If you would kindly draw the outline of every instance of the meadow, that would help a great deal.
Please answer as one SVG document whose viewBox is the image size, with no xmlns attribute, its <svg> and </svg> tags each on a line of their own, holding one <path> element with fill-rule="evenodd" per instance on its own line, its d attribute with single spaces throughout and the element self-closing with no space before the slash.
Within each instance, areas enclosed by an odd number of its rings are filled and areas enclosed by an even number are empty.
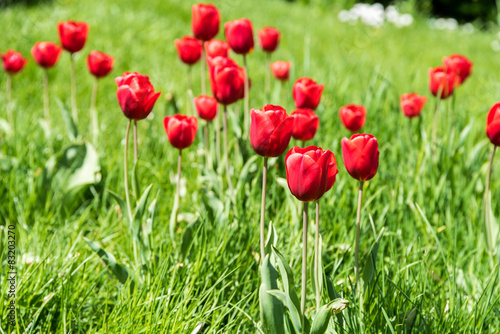
<svg viewBox="0 0 500 334">
<path fill-rule="evenodd" d="M 87 22 L 91 27 L 85 48 L 75 55 L 79 120 L 75 127 L 68 119 L 70 104 L 70 61 L 67 52 L 49 73 L 52 128 L 50 136 L 43 129 L 42 71 L 31 58 L 24 71 L 13 77 L 14 125 L 6 121 L 5 73 L 0 74 L 0 227 L 1 291 L 7 291 L 7 225 L 17 225 L 17 325 L 11 328 L 7 321 L 8 299 L 4 294 L 0 306 L 0 333 L 259 333 L 259 225 L 263 160 L 254 153 L 241 128 L 242 101 L 229 107 L 229 141 L 234 195 L 228 195 L 224 176 L 205 166 L 201 120 L 197 139 L 183 154 L 179 215 L 174 244 L 169 235 L 169 221 L 174 200 L 178 151 L 170 145 L 163 129 L 164 115 L 194 113 L 190 95 L 185 92 L 187 67 L 178 60 L 173 40 L 191 34 L 191 7 L 194 1 L 62 0 L 31 7 L 15 6 L 0 11 L 0 52 L 13 48 L 27 56 L 36 41 L 58 41 L 56 23 L 70 19 Z M 424 17 L 416 15 L 414 24 L 400 29 L 388 23 L 379 28 L 340 22 L 336 16 L 341 7 L 272 1 L 214 1 L 224 22 L 242 17 L 252 20 L 255 32 L 268 24 L 281 30 L 282 38 L 271 59 L 292 62 L 291 79 L 286 85 L 272 79 L 270 98 L 264 93 L 265 55 L 258 47 L 248 57 L 251 81 L 250 108 L 259 109 L 267 103 L 282 105 L 290 114 L 295 108 L 291 93 L 294 80 L 307 75 L 325 86 L 317 114 L 321 120 L 317 135 L 310 143 L 330 150 L 336 155 L 339 171 L 334 187 L 322 198 L 320 230 L 323 242 L 322 263 L 333 288 L 325 292 L 325 299 L 340 296 L 351 304 L 330 323 L 330 333 L 500 333 L 499 251 L 492 259 L 488 254 L 484 220 L 484 195 L 488 161 L 493 148 L 485 134 L 487 112 L 498 100 L 500 74 L 497 70 L 497 53 L 490 47 L 497 30 L 449 31 L 431 29 Z M 147 209 L 155 198 L 154 221 L 148 238 L 153 260 L 139 268 L 134 263 L 133 241 L 123 211 L 107 189 L 123 197 L 123 147 L 127 121 L 118 105 L 114 79 L 126 71 L 148 74 L 156 90 L 162 92 L 151 117 L 138 123 L 139 151 L 138 182 L 144 190 L 152 184 Z M 368 118 L 362 131 L 376 136 L 380 147 L 380 164 L 377 175 L 365 185 L 361 237 L 361 264 L 374 263 L 368 272 L 362 319 L 354 296 L 354 248 L 357 184 L 347 173 L 342 162 L 341 139 L 351 135 L 339 120 L 339 108 L 349 103 L 365 104 Z M 288 191 L 283 157 L 269 159 L 266 218 L 273 223 L 278 237 L 276 245 L 293 270 L 299 292 L 302 232 L 298 201 Z M 452 53 L 464 54 L 475 63 L 471 75 L 439 108 L 436 143 L 431 138 L 435 98 L 429 93 L 428 70 Z M 93 149 L 89 128 L 89 112 L 93 79 L 86 68 L 85 59 L 91 50 L 101 50 L 116 58 L 113 72 L 99 82 L 97 105 L 100 128 L 99 144 Z M 414 91 L 429 98 L 420 118 L 410 122 L 400 111 L 399 96 Z M 140 281 L 122 280 L 109 268 L 89 245 L 103 248 L 131 275 L 141 276 Z M 490 184 L 492 216 L 500 215 L 500 167 L 497 155 Z M 200 64 L 193 67 L 193 95 L 200 95 Z M 308 308 L 312 313 L 314 296 L 309 286 Z M 493 219 L 494 232 L 498 235 L 498 223 Z M 72 166 L 75 154 L 82 159 Z M 81 180 L 94 180 L 89 187 Z M 309 243 L 315 243 L 312 228 Z M 301 144 L 292 139 L 289 147 Z M 311 267 L 313 250 L 308 250 Z M 217 38 L 224 39 L 222 27 Z M 241 64 L 241 56 L 232 54 Z"/>
</svg>

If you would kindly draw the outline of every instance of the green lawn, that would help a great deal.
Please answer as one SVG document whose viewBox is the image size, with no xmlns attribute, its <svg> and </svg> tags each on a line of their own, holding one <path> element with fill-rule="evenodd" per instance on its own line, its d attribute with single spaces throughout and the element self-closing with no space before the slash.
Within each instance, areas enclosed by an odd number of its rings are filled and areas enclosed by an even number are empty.
<svg viewBox="0 0 500 334">
<path fill-rule="evenodd" d="M 4 292 L 0 307 L 0 333 L 190 333 L 202 323 L 202 333 L 256 333 L 259 320 L 259 226 L 262 158 L 254 157 L 249 142 L 237 137 L 241 129 L 235 108 L 242 114 L 242 103 L 235 104 L 230 111 L 230 142 L 233 184 L 237 185 L 237 195 L 229 196 L 221 185 L 226 176 L 205 168 L 201 136 L 184 154 L 179 222 L 174 246 L 169 236 L 169 222 L 175 190 L 177 151 L 169 145 L 161 120 L 166 114 L 192 112 L 185 80 L 186 68 L 177 58 L 173 40 L 191 33 L 191 1 L 62 0 L 35 7 L 12 7 L 0 12 L 0 52 L 13 48 L 28 56 L 35 41 L 57 41 L 57 22 L 70 19 L 88 21 L 91 30 L 85 49 L 76 56 L 78 85 L 79 137 L 72 140 L 62 116 L 64 105 L 70 106 L 70 56 L 65 52 L 50 74 L 52 133 L 48 138 L 39 122 L 43 116 L 42 71 L 31 58 L 24 71 L 13 78 L 13 95 L 16 126 L 0 121 L 0 226 L 1 290 L 7 291 L 7 225 L 17 224 L 17 326 L 15 330 L 7 324 L 8 297 Z M 272 102 L 292 111 L 291 85 L 296 78 L 307 75 L 326 86 L 317 112 L 322 123 L 312 143 L 335 153 L 340 170 L 334 187 L 321 199 L 321 230 L 325 271 L 339 294 L 352 303 L 343 313 L 343 325 L 331 322 L 337 333 L 360 333 L 360 322 L 367 333 L 411 333 L 407 315 L 414 309 L 413 333 L 500 333 L 499 259 L 490 262 L 484 228 L 484 188 L 488 158 L 493 147 L 485 135 L 486 113 L 499 97 L 498 54 L 490 47 L 495 32 L 432 31 L 419 16 L 411 27 L 398 29 L 388 23 L 381 28 L 344 24 L 337 19 L 338 8 L 307 6 L 280 1 L 215 1 L 224 22 L 245 16 L 252 20 L 255 31 L 268 24 L 282 31 L 282 41 L 272 60 L 290 60 L 293 65 L 285 100 L 280 100 L 280 85 L 275 81 L 270 101 L 264 95 L 264 53 L 257 48 L 248 58 L 252 86 L 249 105 L 255 109 Z M 139 122 L 139 182 L 143 190 L 152 183 L 148 206 L 156 195 L 156 215 L 151 237 L 153 257 L 141 270 L 134 264 L 133 240 L 124 215 L 106 188 L 124 197 L 123 176 L 123 140 L 127 122 L 117 102 L 114 78 L 128 70 L 149 75 L 152 83 L 162 94 L 155 107 L 154 118 Z M 380 147 L 380 166 L 376 177 L 365 186 L 361 241 L 362 266 L 378 234 L 382 231 L 374 276 L 367 290 L 363 320 L 359 319 L 354 294 L 354 246 L 357 182 L 348 175 L 342 163 L 340 140 L 349 134 L 339 120 L 338 107 L 350 103 L 364 104 L 369 114 L 363 131 L 377 136 Z M 89 136 L 89 107 L 93 80 L 85 65 L 87 53 L 96 49 L 115 56 L 115 70 L 99 83 L 98 108 L 101 130 L 99 147 L 101 182 L 85 191 L 75 188 L 69 193 L 60 157 L 51 178 L 48 160 L 74 144 L 80 151 Z M 300 282 L 302 228 L 298 214 L 298 201 L 289 194 L 282 157 L 270 160 L 266 218 L 273 221 L 279 236 L 277 246 L 293 268 L 296 282 Z M 472 75 L 454 96 L 440 105 L 437 145 L 430 138 L 435 101 L 428 91 L 428 67 L 440 65 L 442 57 L 454 53 L 463 53 L 475 63 Z M 399 109 L 399 95 L 413 91 L 430 97 L 421 118 L 410 125 Z M 83 239 L 99 242 L 136 280 L 122 285 Z M 500 215 L 500 160 L 493 164 L 491 192 L 493 214 Z M 6 74 L 0 74 L 0 118 L 6 119 L 5 92 Z M 194 66 L 194 95 L 200 94 L 200 64 Z M 314 310 L 314 297 L 310 283 L 307 307 Z M 314 235 L 311 227 L 309 245 L 313 245 Z M 308 250 L 312 267 L 313 248 Z"/>
</svg>

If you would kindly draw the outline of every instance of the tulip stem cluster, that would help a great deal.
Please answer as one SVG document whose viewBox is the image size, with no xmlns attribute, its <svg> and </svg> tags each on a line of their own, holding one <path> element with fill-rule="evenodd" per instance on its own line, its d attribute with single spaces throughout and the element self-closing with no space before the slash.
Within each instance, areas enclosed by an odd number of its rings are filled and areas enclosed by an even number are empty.
<svg viewBox="0 0 500 334">
<path fill-rule="evenodd" d="M 266 196 L 267 176 L 268 158 L 264 156 L 263 171 L 262 196 L 261 205 L 261 219 L 260 224 L 261 222 L 260 231 L 260 241 L 261 257 L 262 261 L 264 260 L 265 256 L 265 204 Z"/>
<path fill-rule="evenodd" d="M 224 143 L 224 155 L 226 171 L 228 186 L 230 193 L 233 194 L 233 188 L 230 173 L 229 163 L 228 152 L 228 145 L 227 140 L 228 142 L 227 136 L 228 136 L 227 115 L 227 105 L 224 105 L 223 119 Z"/>
<path fill-rule="evenodd" d="M 355 251 L 355 271 L 356 283 L 357 289 L 361 296 L 360 271 L 359 260 L 359 254 L 360 234 L 361 212 L 362 201 L 363 189 L 364 182 L 360 181 L 359 187 L 358 198 L 357 213 L 356 224 L 356 228 Z M 361 298 L 360 296 L 360 305 L 361 303 Z"/>
<path fill-rule="evenodd" d="M 319 198 L 316 202 L 316 221 L 315 238 L 314 271 L 315 288 L 316 296 L 316 312 L 318 312 L 321 306 L 321 299 L 320 282 L 323 278 L 318 275 L 319 271 L 320 259 L 321 254 L 320 253 L 320 240 L 319 235 L 320 237 L 319 228 Z"/>
<path fill-rule="evenodd" d="M 137 125 L 137 120 L 134 120 L 134 130 L 133 128 L 134 136 L 134 164 L 136 164 L 138 160 L 138 142 Z"/>
<path fill-rule="evenodd" d="M 14 123 L 11 104 L 12 81 L 12 75 L 8 74 L 10 75 L 7 75 L 6 92 L 6 98 L 7 114 L 8 120 L 11 125 L 15 124 Z"/>
<path fill-rule="evenodd" d="M 98 82 L 97 78 L 94 82 L 91 99 L 91 110 L 90 108 L 91 113 L 90 117 L 91 121 L 91 131 L 94 145 L 97 146 L 98 140 L 98 134 L 99 130 L 98 125 L 98 118 L 96 106 L 97 93 L 98 89 Z"/>
<path fill-rule="evenodd" d="M 306 298 L 307 286 L 307 246 L 308 224 L 308 202 L 303 202 L 303 242 L 302 265 L 302 273 L 301 296 L 301 316 L 304 317 L 305 313 Z"/>
<path fill-rule="evenodd" d="M 76 99 L 76 78 L 75 65 L 74 54 L 71 54 L 70 60 L 71 66 L 71 93 L 72 113 L 73 119 L 77 124 L 78 122 L 78 115 Z"/>
<path fill-rule="evenodd" d="M 493 263 L 493 256 L 494 250 L 493 239 L 490 222 L 490 201 L 489 192 L 491 176 L 492 165 L 496 149 L 496 146 L 494 146 L 489 162 L 486 181 L 485 190 L 485 222 L 487 241 L 490 258 Z"/>
<path fill-rule="evenodd" d="M 179 150 L 178 161 L 177 175 L 176 186 L 176 192 L 174 200 L 174 206 L 172 212 L 170 224 L 170 235 L 173 243 L 174 241 L 175 243 L 175 225 L 176 227 L 178 213 L 180 197 L 180 190 L 181 174 L 182 154 L 182 150 Z"/>
<path fill-rule="evenodd" d="M 44 113 L 44 117 L 48 127 L 50 130 L 50 120 L 49 101 L 49 85 L 48 81 L 49 81 L 48 75 L 48 71 L 44 69 L 43 82 L 43 93 Z"/>
</svg>

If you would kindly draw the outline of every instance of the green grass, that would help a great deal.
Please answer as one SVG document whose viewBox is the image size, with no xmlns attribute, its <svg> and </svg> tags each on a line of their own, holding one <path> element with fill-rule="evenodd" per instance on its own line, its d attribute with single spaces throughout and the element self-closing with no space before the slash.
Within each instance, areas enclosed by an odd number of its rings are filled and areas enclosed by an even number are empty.
<svg viewBox="0 0 500 334">
<path fill-rule="evenodd" d="M 14 111 L 17 122 L 15 133 L 3 121 L 0 133 L 0 212 L 2 232 L 0 253 L 2 273 L 7 272 L 7 225 L 17 223 L 18 318 L 17 333 L 190 333 L 203 322 L 203 333 L 253 333 L 259 320 L 259 221 L 262 158 L 254 159 L 246 167 L 247 173 L 240 173 L 246 161 L 254 155 L 248 142 L 237 140 L 238 121 L 233 108 L 229 119 L 233 183 L 239 183 L 235 201 L 223 192 L 217 174 L 205 168 L 201 139 L 184 152 L 183 183 L 176 247 L 170 241 L 168 227 L 175 189 L 177 151 L 168 144 L 161 118 L 176 109 L 185 114 L 191 106 L 184 88 L 186 67 L 177 59 L 173 39 L 190 34 L 191 1 L 63 1 L 34 7 L 12 7 L 0 13 L 0 51 L 13 48 L 27 55 L 38 40 L 57 40 L 56 22 L 69 19 L 84 20 L 91 26 L 87 47 L 77 55 L 78 98 L 80 142 L 89 136 L 89 110 L 92 79 L 85 66 L 85 57 L 93 48 L 115 56 L 114 72 L 100 82 L 98 100 L 101 131 L 99 148 L 102 182 L 74 198 L 66 195 L 62 184 L 44 181 L 44 169 L 50 157 L 72 144 L 55 99 L 70 106 L 69 55 L 64 53 L 55 69 L 50 71 L 51 107 L 54 129 L 48 140 L 38 120 L 42 117 L 42 72 L 31 59 L 26 69 L 13 80 Z M 322 124 L 312 143 L 335 152 L 340 171 L 335 186 L 321 199 L 321 228 L 325 271 L 339 293 L 352 304 L 343 312 L 344 328 L 334 325 L 338 333 L 360 333 L 358 311 L 353 294 L 355 217 L 357 183 L 346 172 L 341 159 L 340 139 L 349 135 L 338 118 L 339 106 L 349 103 L 364 103 L 369 113 L 363 131 L 377 136 L 381 148 L 379 173 L 365 187 L 361 240 L 362 265 L 378 233 L 384 228 L 378 251 L 375 275 L 365 299 L 364 330 L 369 333 L 410 333 L 404 322 L 409 311 L 417 310 L 413 333 L 500 333 L 499 268 L 490 266 L 484 228 L 483 200 L 487 161 L 492 147 L 484 133 L 487 110 L 497 101 L 500 81 L 496 54 L 489 45 L 496 36 L 491 31 L 469 33 L 432 31 L 420 17 L 413 26 L 399 30 L 388 23 L 380 29 L 339 23 L 336 8 L 264 1 L 215 1 L 224 22 L 244 16 L 253 21 L 255 31 L 267 24 L 278 27 L 283 38 L 274 58 L 293 62 L 292 80 L 287 86 L 286 100 L 280 100 L 280 86 L 274 81 L 271 101 L 264 98 L 264 55 L 257 46 L 249 61 L 252 84 L 250 107 L 259 108 L 270 101 L 292 111 L 291 87 L 293 80 L 306 74 L 326 86 L 318 112 Z M 135 273 L 143 282 L 120 284 L 83 239 L 97 241 L 131 272 L 135 268 L 131 237 L 121 210 L 105 188 L 124 196 L 122 160 L 126 121 L 116 101 L 114 78 L 126 70 L 148 74 L 155 88 L 163 92 L 156 106 L 153 119 L 139 122 L 140 182 L 143 188 L 153 183 L 151 198 L 158 194 L 152 238 L 154 257 L 145 270 Z M 413 91 L 429 96 L 427 68 L 439 65 L 443 56 L 461 52 L 474 61 L 473 74 L 457 92 L 453 119 L 451 99 L 440 106 L 437 148 L 430 143 L 434 99 L 430 98 L 420 121 L 410 125 L 399 109 L 399 95 Z M 286 256 L 299 283 L 302 248 L 297 202 L 288 192 L 282 158 L 270 160 L 266 218 L 275 224 L 279 237 L 277 248 Z M 491 192 L 493 214 L 499 215 L 500 181 L 498 158 L 493 167 Z M 10 333 L 7 323 L 7 297 L 4 291 L 0 308 L 0 333 Z M 185 259 L 179 260 L 180 240 L 188 228 L 193 238 Z M 5 119 L 5 74 L 0 75 L 0 116 Z M 195 94 L 199 94 L 199 64 L 194 69 Z M 312 282 L 309 286 L 308 308 L 313 309 Z M 0 276 L 1 290 L 7 291 L 6 273 Z M 313 249 L 308 250 L 312 267 Z"/>
</svg>

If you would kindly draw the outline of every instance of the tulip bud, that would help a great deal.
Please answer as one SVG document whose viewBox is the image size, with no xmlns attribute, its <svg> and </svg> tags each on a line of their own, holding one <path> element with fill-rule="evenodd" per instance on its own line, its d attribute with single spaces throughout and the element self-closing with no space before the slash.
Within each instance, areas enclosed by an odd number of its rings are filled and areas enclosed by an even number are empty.
<svg viewBox="0 0 500 334">
<path fill-rule="evenodd" d="M 164 127 L 168 138 L 172 146 L 180 150 L 184 149 L 190 146 L 193 142 L 195 138 L 198 126 L 198 122 L 196 117 L 177 114 L 172 116 L 168 116 L 164 118 Z"/>
<path fill-rule="evenodd" d="M 419 116 L 421 112 L 422 108 L 423 108 L 427 101 L 427 97 L 419 95 L 415 93 L 411 93 L 409 94 L 404 94 L 401 96 L 400 103 L 403 112 L 406 116 L 410 118 Z"/>
<path fill-rule="evenodd" d="M 293 119 L 293 125 L 292 134 L 293 138 L 303 141 L 311 140 L 315 135 L 319 126 L 319 119 L 312 109 L 297 109 L 290 114 Z"/>
<path fill-rule="evenodd" d="M 355 179 L 362 181 L 366 181 L 372 179 L 375 175 L 377 171 L 379 163 L 379 156 L 378 143 L 375 137 L 369 134 L 355 134 L 349 139 L 345 137 L 341 141 L 343 160 L 346 168 L 349 174 Z"/>
<path fill-rule="evenodd" d="M 162 92 L 155 93 L 154 88 L 150 82 L 148 77 L 136 72 L 133 73 L 125 72 L 122 77 L 117 77 L 115 80 L 118 86 L 117 93 L 117 97 L 121 108 L 125 116 L 130 119 L 141 120 L 147 117 L 152 110 L 156 101 Z"/>
<path fill-rule="evenodd" d="M 244 69 L 239 67 L 231 58 L 216 57 L 209 60 L 209 71 L 212 90 L 214 96 L 219 103 L 226 105 L 231 104 L 244 97 L 244 88 L 245 76 Z"/>
<path fill-rule="evenodd" d="M 217 100 L 213 97 L 205 95 L 201 95 L 201 96 L 194 98 L 194 102 L 197 113 L 199 117 L 208 122 L 210 122 L 214 119 L 217 114 L 218 109 L 218 105 Z"/>
<path fill-rule="evenodd" d="M 315 81 L 307 77 L 303 77 L 296 80 L 293 87 L 293 97 L 295 102 L 296 108 L 308 108 L 314 110 L 316 109 L 320 101 L 324 86 L 323 84 L 318 85 Z"/>
<path fill-rule="evenodd" d="M 271 27 L 266 27 L 264 28 L 258 32 L 259 40 L 262 49 L 266 52 L 270 53 L 275 51 L 278 45 L 280 39 L 280 35 L 279 31 L 275 28 Z"/>
<path fill-rule="evenodd" d="M 114 63 L 114 59 L 112 56 L 96 51 L 92 51 L 87 58 L 87 65 L 89 70 L 96 78 L 100 78 L 104 77 L 110 73 L 113 68 Z"/>
<path fill-rule="evenodd" d="M 429 69 L 430 85 L 430 90 L 434 96 L 438 96 L 438 93 L 441 99 L 445 99 L 453 94 L 454 89 L 460 85 L 461 81 L 460 77 L 456 73 L 452 71 L 447 73 L 445 67 L 438 67 Z"/>
<path fill-rule="evenodd" d="M 443 62 L 444 66 L 448 72 L 455 72 L 460 78 L 462 83 L 468 78 L 472 70 L 473 64 L 469 59 L 464 56 L 456 54 L 443 58 Z"/>
<path fill-rule="evenodd" d="M 31 53 L 36 63 L 40 66 L 46 69 L 53 67 L 57 62 L 61 54 L 62 50 L 56 43 L 50 42 L 38 42 L 31 48 Z"/>
<path fill-rule="evenodd" d="M 195 38 L 189 36 L 185 36 L 180 39 L 176 39 L 174 41 L 180 60 L 184 63 L 188 65 L 192 65 L 199 61 L 201 57 L 202 51 L 202 45 L 200 41 Z"/>
<path fill-rule="evenodd" d="M 366 119 L 366 108 L 362 105 L 349 104 L 340 108 L 339 112 L 340 118 L 343 124 L 349 131 L 354 132 L 358 131 L 364 126 Z"/>
<path fill-rule="evenodd" d="M 330 190 L 335 182 L 338 171 L 335 156 L 330 150 L 323 151 L 320 147 L 312 146 L 301 148 L 294 146 L 287 154 L 285 158 L 286 173 L 288 186 L 292 194 L 301 201 L 306 202 L 314 201 L 320 198 L 329 190 Z"/>
<path fill-rule="evenodd" d="M 229 51 L 230 47 L 228 43 L 224 41 L 215 39 L 203 43 L 205 44 L 204 45 L 205 49 L 207 56 L 207 57 L 214 58 L 219 56 L 224 57 L 228 57 L 229 55 Z"/>
<path fill-rule="evenodd" d="M 288 146 L 291 137 L 293 124 L 293 119 L 287 115 L 286 110 L 279 106 L 267 104 L 259 110 L 251 109 L 250 114 L 251 114 L 250 137 L 251 144 L 255 152 L 260 155 L 266 157 L 277 157 L 284 153 Z"/>
<path fill-rule="evenodd" d="M 232 21 L 225 23 L 225 35 L 228 42 L 231 48 L 235 53 L 240 54 L 247 54 L 253 51 L 254 46 L 253 31 L 252 24 L 250 20 L 242 18 L 237 20 Z"/>
<path fill-rule="evenodd" d="M 490 110 L 487 117 L 486 133 L 492 144 L 496 146 L 500 146 L 500 103 L 496 103 Z"/>
<path fill-rule="evenodd" d="M 217 35 L 219 31 L 220 19 L 220 14 L 216 7 L 212 4 L 194 4 L 192 7 L 192 31 L 194 36 L 202 41 L 206 41 L 210 40 Z"/>
<path fill-rule="evenodd" d="M 276 61 L 271 64 L 271 70 L 273 74 L 278 80 L 283 81 L 287 81 L 289 78 L 289 73 L 291 65 L 291 63 L 290 62 L 280 61 Z"/>
<path fill-rule="evenodd" d="M 89 30 L 88 24 L 84 22 L 67 21 L 65 22 L 59 22 L 58 25 L 59 37 L 63 48 L 71 53 L 79 52 L 84 46 L 86 42 L 87 37 Z"/>
<path fill-rule="evenodd" d="M 26 64 L 28 60 L 23 58 L 22 54 L 13 50 L 8 50 L 5 54 L 1 54 L 1 58 L 3 62 L 3 69 L 8 73 L 11 75 L 17 74 L 18 73 L 23 69 Z"/>
</svg>

